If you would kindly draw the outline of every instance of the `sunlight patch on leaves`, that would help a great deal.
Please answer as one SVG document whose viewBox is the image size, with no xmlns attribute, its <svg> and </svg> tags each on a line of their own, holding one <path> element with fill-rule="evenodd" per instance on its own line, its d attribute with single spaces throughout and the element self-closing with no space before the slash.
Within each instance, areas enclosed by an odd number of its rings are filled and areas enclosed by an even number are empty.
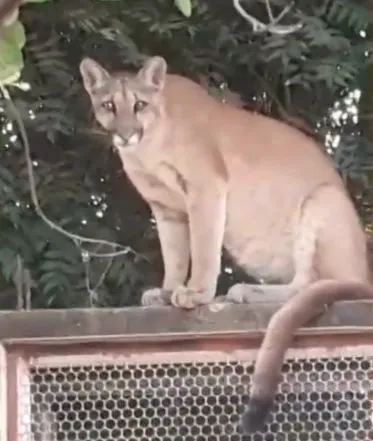
<svg viewBox="0 0 373 441">
<path fill-rule="evenodd" d="M 184 16 L 189 17 L 191 16 L 192 12 L 192 4 L 191 0 L 174 0 L 175 5 Z"/>
</svg>

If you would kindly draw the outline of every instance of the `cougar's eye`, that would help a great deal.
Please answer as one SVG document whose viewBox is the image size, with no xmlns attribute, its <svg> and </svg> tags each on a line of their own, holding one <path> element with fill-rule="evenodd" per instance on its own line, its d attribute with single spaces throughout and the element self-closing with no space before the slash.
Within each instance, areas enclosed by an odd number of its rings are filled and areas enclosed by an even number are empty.
<svg viewBox="0 0 373 441">
<path fill-rule="evenodd" d="M 106 101 L 102 103 L 102 107 L 107 111 L 113 113 L 115 113 L 116 107 L 115 109 L 115 105 L 113 101 Z"/>
<path fill-rule="evenodd" d="M 135 102 L 134 107 L 134 113 L 137 113 L 143 110 L 148 104 L 147 102 L 140 100 L 139 100 Z"/>
</svg>

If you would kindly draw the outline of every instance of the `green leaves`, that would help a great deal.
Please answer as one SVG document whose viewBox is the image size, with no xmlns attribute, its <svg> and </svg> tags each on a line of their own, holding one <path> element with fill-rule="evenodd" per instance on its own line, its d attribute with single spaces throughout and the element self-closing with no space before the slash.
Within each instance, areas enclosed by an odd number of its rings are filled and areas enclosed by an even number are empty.
<svg viewBox="0 0 373 441">
<path fill-rule="evenodd" d="M 6 282 L 10 282 L 15 272 L 17 264 L 17 258 L 20 254 L 17 254 L 16 250 L 11 248 L 5 247 L 0 248 L 0 266 L 2 274 Z"/>
<path fill-rule="evenodd" d="M 45 297 L 50 298 L 60 294 L 64 295 L 68 295 L 74 291 L 74 282 L 76 283 L 82 272 L 83 268 L 79 259 L 79 254 L 71 247 L 73 246 L 70 242 L 66 241 L 63 247 L 61 247 L 62 243 L 59 240 L 59 246 L 57 249 L 53 243 L 51 248 L 47 249 L 41 257 L 41 263 L 38 269 L 38 288 L 43 292 Z"/>
<path fill-rule="evenodd" d="M 192 12 L 192 1 L 190 0 L 174 0 L 175 5 L 184 16 L 189 17 L 191 16 Z"/>
<path fill-rule="evenodd" d="M 354 0 L 334 0 L 329 2 L 329 6 L 323 10 L 328 21 L 333 22 L 339 24 L 345 24 L 358 33 L 363 30 L 365 30 L 373 21 L 372 15 L 370 10 L 364 7 Z"/>
<path fill-rule="evenodd" d="M 0 24 L 0 84 L 9 84 L 18 80 L 21 71 L 23 67 L 23 62 L 22 49 L 26 41 L 24 28 L 21 22 L 18 20 L 7 26 Z"/>
<path fill-rule="evenodd" d="M 22 50 L 26 42 L 26 37 L 23 25 L 18 19 L 18 9 L 16 9 L 2 22 L 0 22 L 0 84 L 7 85 L 17 82 L 19 78 L 24 65 Z M 23 3 L 42 3 L 49 0 L 23 0 Z"/>
<path fill-rule="evenodd" d="M 190 0 L 174 0 L 174 3 L 177 8 L 184 16 L 189 17 L 191 16 L 192 12 L 192 1 Z M 118 2 L 118 0 L 100 0 L 98 1 L 107 2 Z M 31 1 L 39 1 L 37 0 L 28 0 Z M 42 0 L 40 1 L 44 1 L 46 0 Z"/>
</svg>

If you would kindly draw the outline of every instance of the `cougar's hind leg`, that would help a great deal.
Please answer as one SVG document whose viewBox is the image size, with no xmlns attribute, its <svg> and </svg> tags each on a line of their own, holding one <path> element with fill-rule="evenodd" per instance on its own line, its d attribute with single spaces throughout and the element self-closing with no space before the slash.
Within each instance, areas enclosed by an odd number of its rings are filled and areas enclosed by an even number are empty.
<svg viewBox="0 0 373 441">
<path fill-rule="evenodd" d="M 236 303 L 255 303 L 276 301 L 282 303 L 286 301 L 304 287 L 308 285 L 315 280 L 315 258 L 318 227 L 316 222 L 305 212 L 298 226 L 294 238 L 293 258 L 295 271 L 293 280 L 288 284 L 275 284 L 271 285 L 259 284 L 246 284 L 242 283 L 233 285 L 228 292 L 225 301 Z"/>
<path fill-rule="evenodd" d="M 325 304 L 331 304 L 327 290 L 311 286 L 313 281 L 325 282 L 332 279 L 338 281 L 365 283 L 368 277 L 365 236 L 353 207 L 342 189 L 325 184 L 316 189 L 303 205 L 303 213 L 294 250 L 295 276 L 292 285 L 303 286 L 299 296 L 295 295 L 278 310 L 271 319 L 256 359 L 248 407 L 241 420 L 246 432 L 253 432 L 262 425 L 270 409 L 277 389 L 284 357 L 295 330 L 306 323 L 305 318 L 310 320 L 322 311 L 319 299 L 317 308 L 313 309 L 314 296 L 319 295 L 325 296 Z M 355 295 L 351 291 L 351 299 Z M 307 297 L 308 303 L 303 303 Z"/>
</svg>

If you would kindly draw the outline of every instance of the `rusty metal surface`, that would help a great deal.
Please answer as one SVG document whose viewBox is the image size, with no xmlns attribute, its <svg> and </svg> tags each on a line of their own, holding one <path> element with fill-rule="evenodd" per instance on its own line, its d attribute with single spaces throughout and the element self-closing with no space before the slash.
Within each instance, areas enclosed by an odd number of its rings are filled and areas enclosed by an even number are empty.
<svg viewBox="0 0 373 441">
<path fill-rule="evenodd" d="M 7 383 L 6 379 L 7 371 L 7 360 L 6 351 L 4 347 L 0 345 L 0 441 L 7 441 Z"/>
<path fill-rule="evenodd" d="M 279 303 L 257 303 L 253 305 L 214 304 L 191 311 L 184 311 L 169 307 L 157 308 L 148 308 L 138 307 L 114 309 L 36 310 L 32 311 L 0 312 L 0 342 L 7 343 L 21 340 L 31 343 L 35 340 L 53 341 L 56 345 L 60 342 L 77 340 L 86 341 L 100 340 L 113 341 L 136 341 L 154 339 L 159 340 L 177 338 L 181 335 L 185 336 L 202 337 L 212 334 L 243 333 L 261 334 L 266 327 L 271 316 L 282 305 Z M 371 333 L 373 329 L 373 301 L 361 301 L 359 302 L 341 302 L 335 305 L 323 316 L 312 322 L 312 327 L 305 327 L 298 331 L 298 335 L 309 335 L 344 332 Z"/>
</svg>

